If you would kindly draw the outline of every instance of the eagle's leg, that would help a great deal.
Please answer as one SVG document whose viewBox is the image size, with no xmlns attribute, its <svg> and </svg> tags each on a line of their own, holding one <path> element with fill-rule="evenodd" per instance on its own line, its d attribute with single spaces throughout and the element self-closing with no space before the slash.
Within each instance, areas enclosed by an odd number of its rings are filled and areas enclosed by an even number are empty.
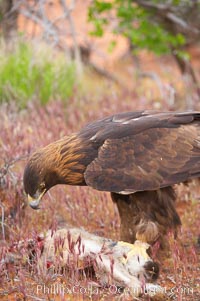
<svg viewBox="0 0 200 301">
<path fill-rule="evenodd" d="M 112 200 L 115 202 L 118 208 L 121 221 L 120 236 L 120 240 L 126 241 L 132 243 L 137 239 L 147 242 L 151 244 L 155 242 L 159 237 L 161 242 L 163 237 L 169 230 L 173 230 L 176 236 L 178 227 L 182 224 L 174 206 L 175 194 L 172 187 L 167 187 L 154 191 L 137 192 L 129 195 L 123 195 L 115 193 L 111 193 Z"/>
</svg>

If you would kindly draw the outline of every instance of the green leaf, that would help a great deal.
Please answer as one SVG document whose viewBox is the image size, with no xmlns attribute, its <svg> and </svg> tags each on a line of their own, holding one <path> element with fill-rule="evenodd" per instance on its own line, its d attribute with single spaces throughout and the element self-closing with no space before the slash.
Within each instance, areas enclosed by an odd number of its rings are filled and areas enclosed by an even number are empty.
<svg viewBox="0 0 200 301">
<path fill-rule="evenodd" d="M 114 40 L 110 42 L 108 48 L 108 52 L 111 53 L 114 49 L 115 48 L 117 43 L 116 40 Z"/>
<path fill-rule="evenodd" d="M 106 1 L 94 1 L 94 4 L 97 12 L 100 13 L 104 12 L 111 9 L 112 7 L 112 3 L 110 3 Z"/>
<path fill-rule="evenodd" d="M 115 0 L 111 1 L 93 1 L 89 9 L 89 21 L 93 23 L 94 27 L 92 34 L 99 37 L 103 35 L 107 25 L 111 23 L 110 15 L 112 15 L 112 22 L 113 18 L 117 24 L 113 30 L 113 34 L 121 34 L 128 38 L 134 46 L 134 49 L 147 49 L 158 55 L 169 53 L 171 53 L 171 49 L 180 49 L 185 43 L 185 37 L 180 33 L 175 35 L 158 23 L 155 15 L 155 11 L 145 9 L 138 4 L 131 0 Z M 180 0 L 171 1 L 171 6 L 183 5 Z M 159 0 L 154 0 L 155 3 L 160 3 L 167 2 L 167 0 L 163 1 Z M 114 45 L 111 43 L 108 48 L 108 51 L 111 51 Z M 112 10 L 112 14 L 110 14 L 110 10 Z"/>
</svg>

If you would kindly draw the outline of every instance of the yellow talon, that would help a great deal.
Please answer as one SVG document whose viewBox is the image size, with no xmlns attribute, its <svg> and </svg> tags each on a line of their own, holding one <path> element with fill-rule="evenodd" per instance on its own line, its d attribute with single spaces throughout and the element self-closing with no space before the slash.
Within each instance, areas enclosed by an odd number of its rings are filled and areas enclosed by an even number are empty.
<svg viewBox="0 0 200 301">
<path fill-rule="evenodd" d="M 146 251 L 149 247 L 149 244 L 144 242 L 138 241 L 137 239 L 134 244 L 126 243 L 128 242 L 119 241 L 118 244 L 120 244 L 122 246 L 130 248 L 130 250 L 126 255 L 126 259 L 124 256 L 122 259 L 122 263 L 125 264 L 126 264 L 128 260 L 132 257 L 136 255 L 142 255 L 145 259 L 149 259 L 149 257 Z"/>
</svg>

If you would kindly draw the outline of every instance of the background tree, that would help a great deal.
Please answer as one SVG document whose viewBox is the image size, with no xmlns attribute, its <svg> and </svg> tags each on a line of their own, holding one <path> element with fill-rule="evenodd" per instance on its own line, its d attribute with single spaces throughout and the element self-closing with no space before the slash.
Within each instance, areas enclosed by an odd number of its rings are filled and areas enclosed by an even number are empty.
<svg viewBox="0 0 200 301">
<path fill-rule="evenodd" d="M 114 33 L 123 35 L 130 41 L 130 49 L 135 52 L 141 49 L 146 49 L 152 51 L 157 55 L 172 54 L 176 61 L 182 73 L 190 77 L 190 81 L 194 83 L 198 88 L 198 81 L 191 64 L 187 51 L 187 47 L 198 43 L 200 39 L 200 24 L 199 20 L 200 6 L 200 1 L 178 0 L 166 0 L 162 1 L 158 0 L 150 0 L 146 1 L 142 0 L 115 0 L 110 2 L 106 1 L 102 1 L 94 0 L 91 5 L 88 12 L 89 19 L 94 25 L 93 35 L 101 37 L 104 33 L 105 28 L 109 25 Z"/>
</svg>

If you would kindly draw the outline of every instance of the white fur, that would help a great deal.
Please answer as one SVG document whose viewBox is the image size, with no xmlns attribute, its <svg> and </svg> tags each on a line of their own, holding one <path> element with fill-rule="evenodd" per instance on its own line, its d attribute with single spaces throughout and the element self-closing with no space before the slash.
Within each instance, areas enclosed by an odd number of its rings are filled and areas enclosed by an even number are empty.
<svg viewBox="0 0 200 301">
<path fill-rule="evenodd" d="M 54 232 L 52 236 L 51 231 L 48 231 L 44 239 L 44 249 L 40 263 L 40 264 L 51 261 L 53 265 L 59 256 L 59 264 L 63 267 L 70 263 L 77 261 L 83 263 L 82 269 L 84 266 L 84 259 L 90 257 L 91 262 L 95 262 L 94 267 L 96 275 L 102 285 L 113 283 L 112 284 L 120 287 L 129 288 L 132 296 L 139 296 L 144 289 L 144 288 L 153 287 L 154 293 L 155 295 L 157 290 L 160 293 L 161 288 L 157 285 L 150 284 L 146 283 L 144 266 L 148 261 L 152 261 L 146 251 L 150 247 L 146 242 L 136 241 L 133 245 L 122 242 L 117 242 L 94 235 L 80 229 L 73 228 L 71 229 L 64 228 Z M 69 249 L 73 242 L 73 248 Z M 113 273 L 110 272 L 113 267 Z"/>
</svg>

